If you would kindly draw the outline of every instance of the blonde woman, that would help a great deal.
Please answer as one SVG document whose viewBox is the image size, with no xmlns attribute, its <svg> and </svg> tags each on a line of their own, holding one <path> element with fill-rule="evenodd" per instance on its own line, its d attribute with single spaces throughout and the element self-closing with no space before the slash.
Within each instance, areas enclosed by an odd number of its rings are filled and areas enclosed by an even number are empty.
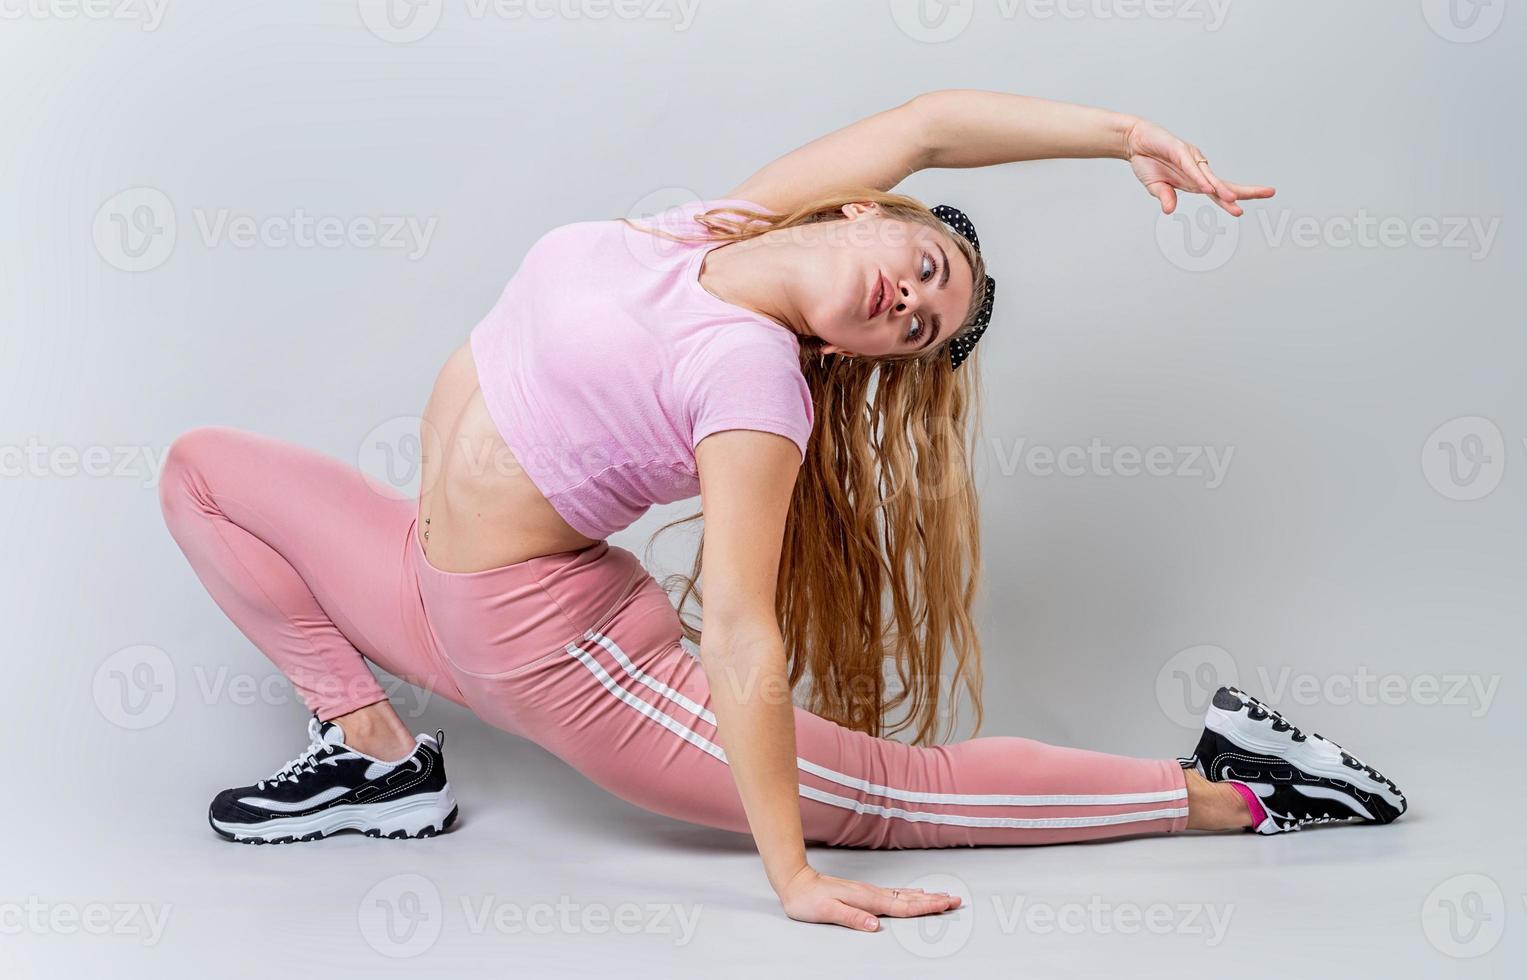
<svg viewBox="0 0 1527 980">
<path fill-rule="evenodd" d="M 1179 760 L 1122 757 L 999 736 L 934 746 L 946 699 L 967 695 L 980 721 L 980 655 L 972 618 L 981 556 L 969 454 L 975 346 L 991 317 L 996 293 L 969 217 L 890 192 L 909 173 L 1046 158 L 1111 157 L 1125 161 L 1168 213 L 1180 192 L 1205 194 L 1232 216 L 1273 189 L 1222 182 L 1196 148 L 1144 119 L 998 92 L 937 91 L 872 116 L 780 157 L 720 199 L 679 205 L 647 221 L 590 221 L 556 228 L 535 242 L 497 303 L 443 367 L 424 412 L 422 492 L 406 500 L 333 458 L 225 426 L 194 428 L 173 442 L 161 486 L 166 523 L 215 602 L 290 679 L 311 710 L 309 747 L 270 777 L 216 795 L 208 820 L 227 839 L 254 843 L 314 840 L 344 829 L 403 838 L 443 832 L 457 817 L 441 754 L 443 733 L 410 735 L 366 663 L 463 704 L 491 724 L 536 741 L 621 798 L 678 819 L 753 834 L 768 879 L 789 917 L 873 931 L 878 917 L 934 914 L 958 906 L 960 897 L 826 877 L 807 864 L 806 842 L 882 848 L 1041 844 L 1198 829 L 1280 831 L 1326 820 L 1390 822 L 1406 808 L 1392 781 L 1232 688 L 1217 693 L 1195 756 Z M 695 583 L 704 565 L 703 632 L 680 618 L 669 595 L 630 552 L 605 540 L 654 505 L 699 493 L 705 534 L 680 605 L 701 597 Z"/>
</svg>

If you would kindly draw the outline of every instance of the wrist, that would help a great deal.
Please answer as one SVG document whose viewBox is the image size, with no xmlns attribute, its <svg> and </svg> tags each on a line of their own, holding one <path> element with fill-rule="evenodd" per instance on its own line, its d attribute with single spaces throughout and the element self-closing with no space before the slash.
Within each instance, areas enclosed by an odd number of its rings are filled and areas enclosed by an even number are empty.
<svg viewBox="0 0 1527 980">
<path fill-rule="evenodd" d="M 789 886 L 804 874 L 813 872 L 809 865 L 803 862 L 797 865 L 786 867 L 778 871 L 766 869 L 767 876 L 776 895 L 782 897 Z"/>
<path fill-rule="evenodd" d="M 1116 114 L 1110 125 L 1111 134 L 1109 143 L 1110 151 L 1109 155 L 1117 159 L 1128 161 L 1133 154 L 1132 144 L 1135 128 L 1145 121 L 1142 118 L 1126 114 Z"/>
</svg>

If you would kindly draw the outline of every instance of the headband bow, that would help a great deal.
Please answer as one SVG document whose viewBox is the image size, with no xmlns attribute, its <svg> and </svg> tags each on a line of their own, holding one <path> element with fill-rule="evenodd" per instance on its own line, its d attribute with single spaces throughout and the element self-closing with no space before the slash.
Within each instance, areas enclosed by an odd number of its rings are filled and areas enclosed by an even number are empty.
<svg viewBox="0 0 1527 980">
<path fill-rule="evenodd" d="M 991 319 L 995 287 L 995 280 L 987 275 L 984 299 L 970 327 L 949 342 L 951 370 L 957 369 L 969 355 L 973 347 L 987 329 Z M 976 252 L 980 253 L 979 239 L 973 224 L 963 211 L 948 205 L 938 205 L 931 209 L 932 213 L 968 241 Z"/>
</svg>

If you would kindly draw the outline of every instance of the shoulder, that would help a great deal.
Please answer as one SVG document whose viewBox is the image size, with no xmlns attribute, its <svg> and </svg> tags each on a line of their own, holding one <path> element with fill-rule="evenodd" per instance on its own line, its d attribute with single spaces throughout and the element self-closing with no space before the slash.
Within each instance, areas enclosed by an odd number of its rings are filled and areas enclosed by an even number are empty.
<svg viewBox="0 0 1527 980">
<path fill-rule="evenodd" d="M 801 346 L 795 335 L 784 327 L 759 320 L 739 318 L 711 330 L 691 352 L 688 375 L 695 386 L 723 376 L 730 384 L 752 379 L 759 383 L 792 390 L 805 383 L 801 368 Z"/>
<path fill-rule="evenodd" d="M 781 327 L 739 323 L 708 341 L 695 359 L 689 402 L 693 445 L 709 433 L 730 428 L 750 428 L 782 434 L 794 440 L 804 457 L 807 441 L 814 423 L 813 395 L 801 369 L 799 345 L 792 334 Z"/>
<path fill-rule="evenodd" d="M 713 211 L 718 212 L 728 220 L 738 220 L 753 214 L 773 214 L 772 210 L 759 203 L 744 198 L 701 198 L 689 196 L 675 204 L 658 206 L 655 210 L 640 209 L 629 218 L 634 223 L 674 234 L 687 235 L 705 234 L 706 228 L 700 221 L 701 216 Z"/>
</svg>

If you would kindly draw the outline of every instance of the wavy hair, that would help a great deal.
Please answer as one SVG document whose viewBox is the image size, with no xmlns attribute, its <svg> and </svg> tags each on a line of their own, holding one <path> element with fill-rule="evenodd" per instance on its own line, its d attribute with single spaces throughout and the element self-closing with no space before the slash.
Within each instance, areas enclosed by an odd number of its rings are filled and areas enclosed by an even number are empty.
<svg viewBox="0 0 1527 980">
<path fill-rule="evenodd" d="M 950 371 L 947 340 L 926 351 L 872 357 L 823 354 L 818 337 L 803 339 L 800 366 L 811 392 L 816 418 L 788 511 L 776 590 L 776 609 L 786 649 L 789 682 L 811 712 L 875 737 L 908 732 L 915 744 L 926 744 L 957 728 L 960 691 L 968 697 L 977 731 L 982 721 L 980 642 L 970 614 L 981 573 L 977 502 L 971 462 L 980 415 L 977 370 Z M 974 272 L 975 293 L 957 337 L 967 328 L 984 300 L 985 268 L 980 255 L 917 199 L 866 187 L 824 196 L 785 214 L 729 206 L 712 209 L 695 217 L 707 234 L 697 239 L 644 228 L 654 234 L 680 241 L 739 242 L 773 231 L 846 218 L 840 209 L 849 202 L 875 202 L 885 217 L 937 227 L 962 252 Z M 682 616 L 689 599 L 702 607 L 703 528 L 691 574 L 669 576 L 664 587 L 681 589 L 677 602 L 685 637 L 698 645 L 702 630 Z M 647 548 L 665 531 L 703 518 L 699 512 L 659 527 Z M 952 705 L 942 709 L 946 682 Z"/>
</svg>

